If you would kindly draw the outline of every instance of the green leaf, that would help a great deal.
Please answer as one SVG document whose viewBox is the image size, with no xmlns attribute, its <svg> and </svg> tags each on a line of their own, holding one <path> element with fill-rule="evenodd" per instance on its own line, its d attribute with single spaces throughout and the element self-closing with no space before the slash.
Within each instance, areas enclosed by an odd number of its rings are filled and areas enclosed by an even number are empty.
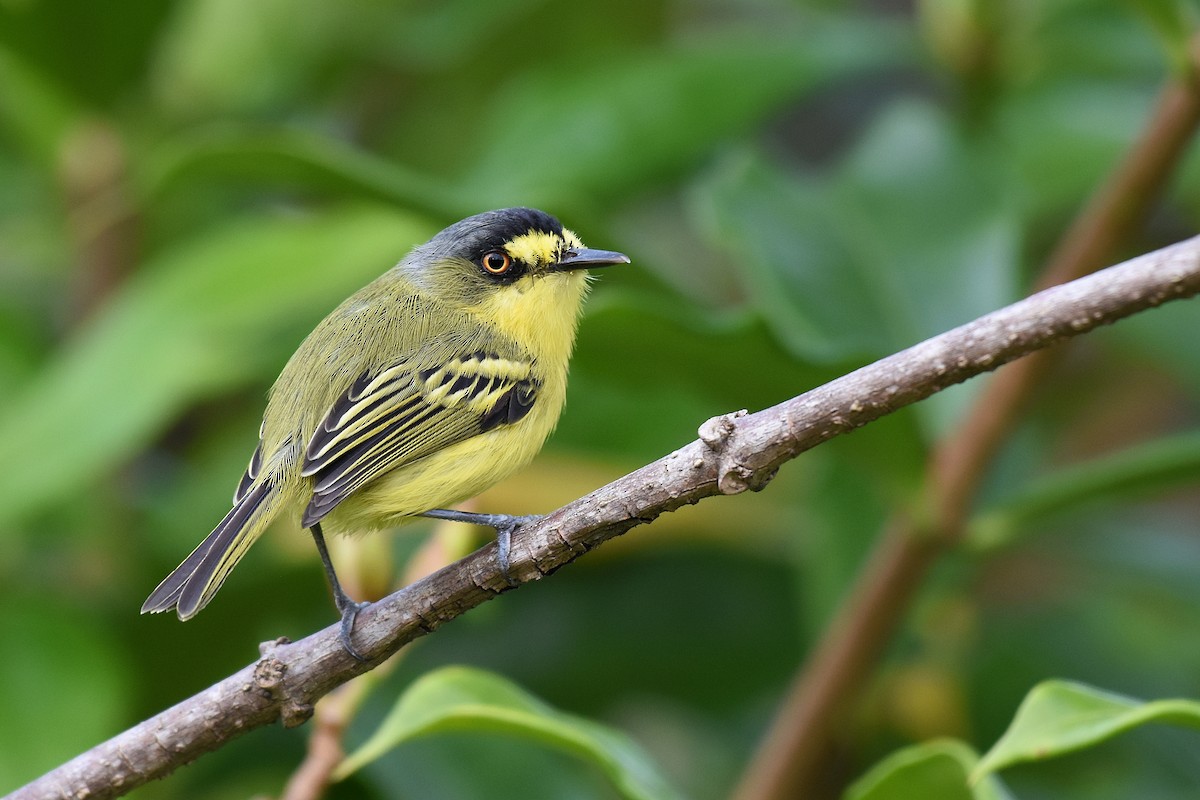
<svg viewBox="0 0 1200 800">
<path fill-rule="evenodd" d="M 573 198 L 627 188 L 638 180 L 685 165 L 717 142 L 746 128 L 791 94 L 843 76 L 849 72 L 893 63 L 902 55 L 900 29 L 889 25 L 848 24 L 828 20 L 808 26 L 806 46 L 798 50 L 793 40 L 780 37 L 768 42 L 740 33 L 698 39 L 665 53 L 660 46 L 637 56 L 578 69 L 546 69 L 527 72 L 497 98 L 493 111 L 480 116 L 489 121 L 486 150 L 462 181 L 435 180 L 323 138 L 284 132 L 217 130 L 186 140 L 169 150 L 149 180 L 153 184 L 198 172 L 231 171 L 252 176 L 282 177 L 335 190 L 349 188 L 372 196 L 460 216 L 478 207 L 532 203 L 561 207 Z M 715 108 L 708 100 L 725 92 L 723 102 Z"/>
<path fill-rule="evenodd" d="M 599 768 L 623 796 L 632 800 L 667 800 L 681 796 L 664 780 L 646 754 L 623 734 L 588 720 L 556 710 L 500 676 L 478 669 L 456 666 L 439 669 L 418 679 L 402 695 L 376 732 L 338 767 L 334 778 L 343 779 L 402 743 L 433 734 L 458 731 L 485 731 L 528 739 L 580 757 Z"/>
<path fill-rule="evenodd" d="M 295 130 L 240 126 L 218 126 L 176 138 L 153 154 L 141 177 L 142 190 L 150 204 L 158 194 L 188 190 L 197 178 L 226 180 L 233 175 L 259 188 L 267 179 L 303 188 L 318 189 L 335 197 L 357 196 L 363 199 L 381 201 L 454 219 L 479 210 L 477 205 L 457 196 L 440 182 L 335 139 Z"/>
<path fill-rule="evenodd" d="M 424 222 L 376 207 L 309 218 L 247 220 L 208 232 L 204 237 L 165 252 L 128 282 L 105 310 L 32 379 L 0 420 L 0 459 L 19 468 L 0 471 L 0 518 L 10 519 L 64 495 L 142 447 L 191 402 L 277 371 L 308 329 L 343 298 L 391 266 L 414 243 L 429 233 Z"/>
<path fill-rule="evenodd" d="M 0 47 L 0 121 L 3 131 L 19 142 L 24 156 L 35 158 L 43 165 L 54 165 L 59 155 L 58 149 L 64 136 L 80 119 L 83 110 L 70 97 L 43 74 L 14 54 Z"/>
<path fill-rule="evenodd" d="M 110 6 L 103 3 L 79 5 L 69 0 L 40 0 L 36 2 L 0 2 L 0 47 L 11 50 L 51 82 L 92 109 L 113 104 L 127 92 L 136 89 L 144 73 L 144 67 L 157 45 L 160 30 L 171 14 L 172 6 L 155 0 L 129 0 Z"/>
<path fill-rule="evenodd" d="M 1151 363 L 1168 371 L 1193 394 L 1200 394 L 1200 348 L 1190 346 L 1200 323 L 1200 303 L 1193 301 L 1168 305 L 1155 309 L 1153 313 L 1137 314 L 1105 333 L 1108 338 L 1133 353 L 1134 359 Z"/>
<path fill-rule="evenodd" d="M 1155 722 L 1200 729 L 1200 703 L 1186 700 L 1165 700 L 1145 702 L 1114 694 L 1081 684 L 1053 679 L 1039 684 L 1025 698 L 1009 728 L 972 771 L 972 780 L 979 780 L 999 770 L 1017 763 L 1047 759 L 1092 746 L 1142 725 Z"/>
<path fill-rule="evenodd" d="M 316 73 L 329 69 L 332 56 L 347 45 L 346 35 L 362 8 L 348 9 L 312 0 L 260 0 L 251 4 L 229 0 L 194 0 L 178 4 L 154 64 L 154 86 L 160 111 L 174 112 L 185 118 L 272 109 L 307 93 Z"/>
<path fill-rule="evenodd" d="M 844 800 L 913 800 L 917 798 L 935 798 L 939 800 L 1004 800 L 1010 796 L 998 781 L 991 777 L 972 786 L 968 778 L 970 771 L 978 764 L 978 755 L 966 745 L 954 740 L 935 740 L 901 750 L 891 755 L 875 766 L 847 790 Z"/>
<path fill-rule="evenodd" d="M 788 349 L 802 358 L 822 362 L 884 355 L 998 308 L 1014 298 L 1019 239 L 1008 181 L 991 151 L 963 139 L 949 117 L 928 104 L 900 102 L 883 114 L 832 179 L 794 174 L 761 158 L 744 157 L 727 163 L 702 191 L 697 205 L 703 226 L 741 272 L 746 292 Z M 947 402 L 942 395 L 919 408 L 924 415 Z"/>
<path fill-rule="evenodd" d="M 886 322 L 880 320 L 887 308 L 875 302 L 874 291 L 863 264 L 854 258 L 836 223 L 841 210 L 831 205 L 826 183 L 788 174 L 764 159 L 747 155 L 727 160 L 696 199 L 702 226 L 740 272 L 741 280 L 754 308 L 766 319 L 781 343 L 796 356 L 812 362 L 827 363 L 887 352 L 890 339 Z"/>
<path fill-rule="evenodd" d="M 670 295 L 623 291 L 607 279 L 590 296 L 571 369 L 567 410 L 552 440 L 557 445 L 639 459 L 652 459 L 695 436 L 697 422 L 729 408 L 761 409 L 837 375 L 795 362 L 782 350 L 761 320 L 752 315 L 698 310 Z M 629 414 L 631 398 L 635 398 L 642 413 Z M 720 381 L 710 380 L 714 370 L 725 377 Z"/>
<path fill-rule="evenodd" d="M 1200 27 L 1200 11 L 1193 0 L 1127 0 L 1126 4 L 1134 12 L 1144 17 L 1159 36 L 1175 68 L 1180 75 L 1187 75 L 1192 69 L 1192 61 L 1189 55 L 1189 42 Z"/>
<path fill-rule="evenodd" d="M 1053 514 L 1091 504 L 1114 504 L 1196 481 L 1200 476 L 1200 431 L 1135 446 L 1118 453 L 1039 477 L 1024 493 L 982 514 L 971 523 L 969 537 L 972 546 L 989 548 L 1006 545 L 1039 521 Z"/>
<path fill-rule="evenodd" d="M 788 98 L 856 72 L 895 64 L 905 57 L 907 41 L 897 26 L 813 19 L 796 34 L 732 31 L 638 52 L 617 54 L 601 63 L 535 73 L 516 82 L 498 96 L 490 112 L 480 116 L 490 122 L 487 149 L 467 176 L 466 184 L 486 193 L 492 206 L 529 198 L 558 207 L 573 198 L 621 191 L 686 166 L 721 141 L 741 134 Z"/>
<path fill-rule="evenodd" d="M 1020 242 L 1012 184 L 1004 154 L 981 137 L 971 138 L 960 130 L 953 118 L 931 103 L 900 100 L 885 111 L 846 160 L 832 188 L 842 213 L 841 234 L 865 268 L 872 292 L 868 299 L 880 310 L 879 324 L 887 327 L 892 348 L 907 346 L 988 313 L 1016 298 Z"/>
</svg>

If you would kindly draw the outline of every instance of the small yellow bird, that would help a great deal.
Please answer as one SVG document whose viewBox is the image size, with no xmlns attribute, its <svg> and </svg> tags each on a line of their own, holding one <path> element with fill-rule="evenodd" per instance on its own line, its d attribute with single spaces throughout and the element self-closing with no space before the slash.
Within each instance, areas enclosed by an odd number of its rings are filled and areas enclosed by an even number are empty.
<svg viewBox="0 0 1200 800">
<path fill-rule="evenodd" d="M 588 249 L 552 215 L 524 207 L 485 212 L 458 222 L 411 251 L 399 264 L 345 301 L 315 328 L 288 362 L 270 392 L 257 447 L 234 496 L 234 506 L 208 537 L 148 596 L 141 613 L 176 610 L 180 620 L 190 619 L 211 600 L 229 573 L 278 514 L 295 514 L 315 539 L 342 621 L 341 638 L 349 654 L 361 658 L 350 641 L 355 616 L 364 605 L 351 601 L 341 587 L 328 554 L 322 528 L 343 534 L 393 527 L 418 515 L 487 525 L 497 529 L 500 565 L 507 572 L 511 532 L 533 518 L 469 513 L 443 508 L 474 496 L 532 461 L 555 425 L 564 406 L 568 363 L 587 286 L 586 269 L 630 262 L 622 253 Z"/>
</svg>

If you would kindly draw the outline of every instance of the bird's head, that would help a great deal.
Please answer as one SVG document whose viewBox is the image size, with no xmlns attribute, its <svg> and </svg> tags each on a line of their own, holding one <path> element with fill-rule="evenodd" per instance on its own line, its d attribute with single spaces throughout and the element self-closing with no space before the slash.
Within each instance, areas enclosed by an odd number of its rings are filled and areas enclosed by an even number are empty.
<svg viewBox="0 0 1200 800">
<path fill-rule="evenodd" d="M 540 306 L 570 304 L 574 313 L 586 290 L 586 269 L 630 262 L 622 253 L 586 248 L 575 234 L 562 226 L 556 218 L 544 212 L 528 208 L 510 208 L 478 214 L 451 225 L 414 251 L 400 266 L 412 281 L 426 291 L 454 305 L 466 308 L 500 305 Z"/>
</svg>

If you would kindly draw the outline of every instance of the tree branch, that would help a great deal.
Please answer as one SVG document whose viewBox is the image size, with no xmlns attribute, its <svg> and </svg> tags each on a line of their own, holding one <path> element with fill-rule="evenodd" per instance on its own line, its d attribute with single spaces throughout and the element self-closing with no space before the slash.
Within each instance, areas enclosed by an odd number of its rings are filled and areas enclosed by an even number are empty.
<svg viewBox="0 0 1200 800">
<path fill-rule="evenodd" d="M 1168 301 L 1200 293 L 1200 236 L 1065 285 L 1046 290 L 756 414 L 737 413 L 711 419 L 700 428 L 700 439 L 550 514 L 514 537 L 510 574 L 517 585 L 542 578 L 605 541 L 661 514 L 712 495 L 762 489 L 782 463 L 822 442 L 1030 352 Z M 359 664 L 342 649 L 336 624 L 293 644 L 282 640 L 261 645 L 262 658 L 206 690 L 103 743 L 11 794 L 9 800 L 118 797 L 254 729 L 281 719 L 286 727 L 301 724 L 312 715 L 312 703 L 335 687 L 376 666 L 406 644 L 510 588 L 497 568 L 494 543 L 378 602 L 359 615 L 355 633 L 356 645 L 371 660 Z"/>
</svg>

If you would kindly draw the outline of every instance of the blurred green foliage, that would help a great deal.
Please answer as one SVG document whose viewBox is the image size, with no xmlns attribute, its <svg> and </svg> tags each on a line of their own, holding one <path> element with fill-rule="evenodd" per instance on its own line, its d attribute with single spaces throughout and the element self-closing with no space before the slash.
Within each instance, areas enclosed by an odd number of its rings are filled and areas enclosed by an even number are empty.
<svg viewBox="0 0 1200 800">
<path fill-rule="evenodd" d="M 923 2 L 552 0 L 414 2 L 0 0 L 0 660 L 0 791 L 12 788 L 249 662 L 260 640 L 306 634 L 334 617 L 310 543 L 286 527 L 265 538 L 206 612 L 190 623 L 137 616 L 142 598 L 219 520 L 252 447 L 266 389 L 303 335 L 341 299 L 444 224 L 483 209 L 518 203 L 547 208 L 593 245 L 629 252 L 635 264 L 602 275 L 582 326 L 566 414 L 541 463 L 485 496 L 485 507 L 522 513 L 549 509 L 691 439 L 704 418 L 738 408 L 761 408 L 1020 297 L 1064 227 L 1142 128 L 1158 87 L 1180 66 L 1197 14 L 1191 1 Z M 1034 683 L 1056 675 L 1139 696 L 1200 696 L 1200 542 L 1196 535 L 1200 400 L 1200 307 L 1183 302 L 1085 337 L 1050 378 L 991 474 L 969 550 L 940 568 L 845 729 L 845 754 L 829 762 L 830 785 L 844 785 L 898 746 L 949 735 L 986 751 Z M 505 596 L 421 641 L 367 698 L 348 734 L 348 749 L 364 742 L 415 678 L 453 662 L 496 671 L 562 711 L 625 731 L 687 797 L 722 798 L 735 782 L 793 671 L 810 649 L 887 515 L 913 502 L 928 449 L 974 396 L 976 381 L 804 455 L 759 496 L 713 500 L 662 519 L 542 583 Z M 469 731 L 404 744 L 333 788 L 331 797 L 613 797 L 601 774 L 562 754 Z M 1019 798 L 1184 796 L 1200 783 L 1195 739 L 1146 730 L 1068 759 L 1003 774 Z M 277 793 L 304 754 L 304 729 L 259 731 L 133 796 L 219 798 Z M 1185 237 L 1200 222 L 1200 160 L 1193 154 L 1127 256 Z M 344 546 L 336 554 L 374 595 L 400 580 L 358 551 L 380 547 L 402 565 L 427 528 Z"/>
</svg>

